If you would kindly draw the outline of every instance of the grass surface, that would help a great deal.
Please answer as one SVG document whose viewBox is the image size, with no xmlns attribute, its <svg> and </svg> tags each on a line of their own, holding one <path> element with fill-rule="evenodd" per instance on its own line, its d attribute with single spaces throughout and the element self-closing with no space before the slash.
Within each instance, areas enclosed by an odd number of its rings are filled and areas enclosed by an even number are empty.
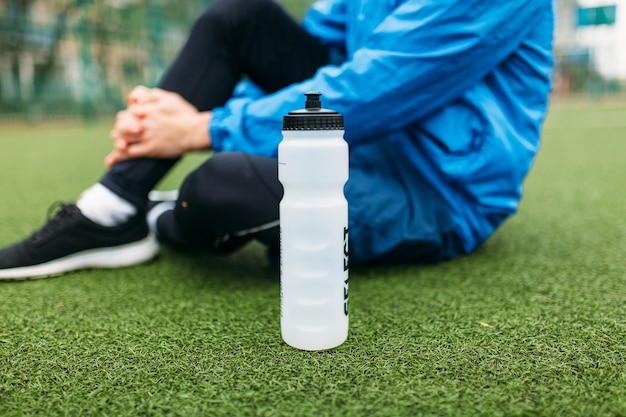
<svg viewBox="0 0 626 417">
<path fill-rule="evenodd" d="M 229 258 L 196 258 L 164 249 L 159 260 L 148 265 L 118 270 L 85 271 L 39 281 L 0 283 L 0 416 L 52 415 L 152 416 L 239 415 L 289 416 L 372 415 L 514 416 L 519 415 L 626 416 L 626 194 L 626 108 L 553 109 L 546 125 L 543 148 L 526 186 L 526 194 L 518 214 L 473 255 L 441 265 L 356 268 L 351 271 L 351 328 L 348 342 L 329 352 L 306 353 L 288 347 L 280 341 L 278 273 L 267 268 L 262 249 L 254 245 Z M 72 200 L 103 173 L 102 157 L 108 150 L 107 127 L 54 126 L 0 129 L 0 246 L 22 238 L 44 222 L 46 209 L 53 200 Z M 173 187 L 201 158 L 188 158 L 161 187 Z"/>
</svg>

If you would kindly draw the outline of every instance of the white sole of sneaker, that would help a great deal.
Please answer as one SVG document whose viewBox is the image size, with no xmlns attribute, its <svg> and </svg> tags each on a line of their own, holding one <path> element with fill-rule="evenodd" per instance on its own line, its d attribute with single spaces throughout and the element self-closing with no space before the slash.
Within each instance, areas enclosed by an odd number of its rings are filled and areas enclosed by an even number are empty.
<svg viewBox="0 0 626 417">
<path fill-rule="evenodd" d="M 140 264 L 151 260 L 158 254 L 159 246 L 155 237 L 152 234 L 140 241 L 114 247 L 94 249 L 80 252 L 41 264 L 31 266 L 0 270 L 0 280 L 15 280 L 36 279 L 60 275 L 74 270 L 97 268 L 117 268 Z"/>
</svg>

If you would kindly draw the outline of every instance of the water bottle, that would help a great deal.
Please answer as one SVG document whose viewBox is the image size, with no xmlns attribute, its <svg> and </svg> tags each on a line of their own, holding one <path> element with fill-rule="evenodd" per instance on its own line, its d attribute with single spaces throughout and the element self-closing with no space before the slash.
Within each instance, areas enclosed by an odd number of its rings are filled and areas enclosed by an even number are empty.
<svg viewBox="0 0 626 417">
<path fill-rule="evenodd" d="M 343 117 L 335 111 L 321 108 L 320 92 L 307 92 L 305 109 L 293 111 L 284 116 L 282 133 L 283 137 L 278 149 L 279 179 L 284 189 L 284 196 L 280 203 L 280 280 L 281 302 L 281 333 L 284 341 L 291 346 L 304 350 L 326 350 L 340 345 L 347 339 L 348 331 L 348 206 L 344 193 L 344 186 L 348 178 L 348 146 L 343 137 L 344 128 Z"/>
</svg>

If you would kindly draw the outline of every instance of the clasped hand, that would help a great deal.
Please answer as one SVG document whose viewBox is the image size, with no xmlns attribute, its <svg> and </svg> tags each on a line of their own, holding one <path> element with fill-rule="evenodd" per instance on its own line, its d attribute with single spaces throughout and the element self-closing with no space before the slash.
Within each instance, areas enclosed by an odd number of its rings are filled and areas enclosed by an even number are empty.
<svg viewBox="0 0 626 417">
<path fill-rule="evenodd" d="M 133 89 L 127 98 L 128 107 L 117 114 L 116 121 L 110 135 L 114 145 L 114 149 L 105 159 L 105 164 L 109 167 L 120 161 L 139 157 L 162 158 L 176 158 L 190 151 L 210 148 L 211 143 L 208 130 L 212 112 L 200 112 L 192 105 L 177 94 L 156 88 L 152 89 L 140 86 Z"/>
</svg>

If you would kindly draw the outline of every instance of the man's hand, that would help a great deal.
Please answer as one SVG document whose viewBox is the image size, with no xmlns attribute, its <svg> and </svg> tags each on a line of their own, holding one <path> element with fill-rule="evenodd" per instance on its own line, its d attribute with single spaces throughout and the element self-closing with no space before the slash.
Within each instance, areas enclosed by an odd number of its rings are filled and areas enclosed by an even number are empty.
<svg viewBox="0 0 626 417">
<path fill-rule="evenodd" d="M 145 87 L 137 87 L 128 96 L 129 105 L 127 109 L 118 113 L 115 125 L 111 133 L 111 137 L 114 142 L 114 150 L 105 159 L 106 165 L 110 166 L 122 160 L 141 157 L 162 158 L 173 158 L 181 156 L 190 151 L 210 148 L 210 139 L 208 130 L 212 112 L 200 112 L 193 106 L 177 94 L 158 89 L 149 89 Z"/>
</svg>

